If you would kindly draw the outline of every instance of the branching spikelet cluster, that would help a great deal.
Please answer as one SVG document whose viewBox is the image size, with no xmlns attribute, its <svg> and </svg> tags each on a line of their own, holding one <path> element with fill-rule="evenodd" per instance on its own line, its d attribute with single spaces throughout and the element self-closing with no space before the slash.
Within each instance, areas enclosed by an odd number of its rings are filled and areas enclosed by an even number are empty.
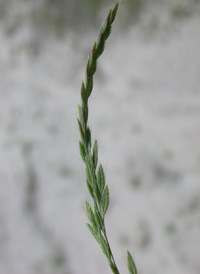
<svg viewBox="0 0 200 274">
<path fill-rule="evenodd" d="M 81 138 L 79 142 L 80 154 L 85 165 L 86 175 L 86 181 L 89 192 L 93 200 L 93 205 L 92 208 L 88 201 L 86 201 L 86 210 L 90 223 L 86 224 L 92 234 L 101 247 L 103 252 L 107 258 L 112 271 L 115 274 L 119 274 L 119 271 L 116 265 L 107 237 L 104 218 L 109 205 L 109 189 L 106 183 L 104 170 L 101 164 L 98 164 L 98 144 L 96 139 L 92 145 L 91 135 L 91 131 L 88 125 L 88 100 L 92 92 L 93 86 L 93 77 L 97 67 L 97 60 L 103 52 L 105 47 L 105 43 L 111 32 L 111 28 L 117 13 L 119 3 L 118 1 L 114 8 L 110 10 L 105 23 L 102 27 L 97 41 L 94 45 L 90 56 L 88 59 L 86 71 L 86 77 L 85 82 L 82 82 L 81 91 L 81 104 L 78 108 L 79 114 L 78 122 Z M 133 260 L 129 252 L 127 252 L 127 261 L 130 274 L 138 274 Z"/>
</svg>

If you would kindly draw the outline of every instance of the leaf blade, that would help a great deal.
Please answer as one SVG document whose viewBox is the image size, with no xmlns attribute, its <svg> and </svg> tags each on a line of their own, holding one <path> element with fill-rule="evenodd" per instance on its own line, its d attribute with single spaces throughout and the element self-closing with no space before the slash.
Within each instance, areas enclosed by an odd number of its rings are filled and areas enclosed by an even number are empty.
<svg viewBox="0 0 200 274">
<path fill-rule="evenodd" d="M 133 259 L 129 251 L 127 251 L 127 261 L 129 272 L 131 274 L 137 274 L 137 269 Z"/>
</svg>

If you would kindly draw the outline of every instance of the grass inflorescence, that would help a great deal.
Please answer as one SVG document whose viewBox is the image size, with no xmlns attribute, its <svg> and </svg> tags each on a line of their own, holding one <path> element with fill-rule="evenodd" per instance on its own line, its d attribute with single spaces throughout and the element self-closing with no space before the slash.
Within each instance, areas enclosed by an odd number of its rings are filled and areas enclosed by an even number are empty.
<svg viewBox="0 0 200 274">
<path fill-rule="evenodd" d="M 88 125 L 88 115 L 89 111 L 88 106 L 88 100 L 92 92 L 93 86 L 93 77 L 96 71 L 97 65 L 97 60 L 103 52 L 105 47 L 105 43 L 111 33 L 111 29 L 117 13 L 119 3 L 118 1 L 114 7 L 110 9 L 108 16 L 100 31 L 99 38 L 94 44 L 91 54 L 87 61 L 86 76 L 85 82 L 82 82 L 81 91 L 81 104 L 78 108 L 79 114 L 78 122 L 81 138 L 79 142 L 80 154 L 85 165 L 86 181 L 88 189 L 93 201 L 93 206 L 86 200 L 86 209 L 89 221 L 87 225 L 90 231 L 100 246 L 108 261 L 111 269 L 114 274 L 120 274 L 113 256 L 107 236 L 105 224 L 105 217 L 109 204 L 110 199 L 109 188 L 106 182 L 104 170 L 102 165 L 98 163 L 98 143 L 96 139 L 92 144 L 91 131 Z M 130 274 L 137 274 L 137 269 L 130 253 L 128 250 L 127 255 L 128 268 Z"/>
</svg>

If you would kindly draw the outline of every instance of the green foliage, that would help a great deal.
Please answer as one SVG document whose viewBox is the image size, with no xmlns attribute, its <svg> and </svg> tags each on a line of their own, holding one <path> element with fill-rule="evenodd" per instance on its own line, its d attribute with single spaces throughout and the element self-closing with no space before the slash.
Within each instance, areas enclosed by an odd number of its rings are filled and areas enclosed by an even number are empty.
<svg viewBox="0 0 200 274">
<path fill-rule="evenodd" d="M 97 165 L 98 161 L 98 145 L 97 140 L 95 140 L 93 148 L 93 156 L 92 154 L 93 158 L 93 162 L 94 168 L 96 170 Z"/>
<path fill-rule="evenodd" d="M 102 199 L 102 203 L 101 207 L 103 215 L 104 216 L 108 208 L 109 202 L 109 190 L 107 185 L 106 187 L 103 194 Z"/>
<path fill-rule="evenodd" d="M 82 82 L 81 89 L 81 103 L 78 107 L 79 118 L 77 119 L 80 132 L 81 139 L 79 143 L 80 154 L 85 166 L 86 181 L 89 192 L 93 200 L 93 206 L 90 205 L 88 201 L 86 201 L 86 210 L 90 224 L 87 224 L 88 228 L 100 246 L 108 261 L 111 269 L 114 274 L 119 274 L 108 240 L 105 225 L 104 217 L 108 209 L 110 198 L 108 185 L 106 185 L 106 182 L 104 170 L 101 164 L 98 164 L 98 143 L 96 139 L 92 144 L 91 132 L 88 123 L 88 115 L 89 111 L 88 106 L 88 100 L 92 92 L 93 86 L 93 76 L 97 67 L 97 60 L 103 52 L 105 47 L 105 43 L 111 32 L 112 23 L 114 22 L 118 8 L 119 2 L 117 2 L 114 8 L 110 10 L 105 23 L 102 27 L 100 31 L 99 37 L 97 42 L 95 42 L 90 57 L 88 58 L 86 70 L 86 77 L 85 82 Z M 128 264 L 129 262 L 129 270 L 132 269 L 136 270 L 133 266 L 134 264 L 129 257 Z M 133 274 L 137 274 L 137 272 L 129 272 Z"/>
<path fill-rule="evenodd" d="M 98 169 L 97 182 L 98 185 L 101 191 L 102 193 L 105 186 L 105 176 L 103 168 L 101 164 L 100 164 Z"/>
<path fill-rule="evenodd" d="M 137 274 L 137 270 L 135 264 L 131 255 L 129 251 L 127 251 L 127 260 L 129 272 L 131 274 Z"/>
</svg>

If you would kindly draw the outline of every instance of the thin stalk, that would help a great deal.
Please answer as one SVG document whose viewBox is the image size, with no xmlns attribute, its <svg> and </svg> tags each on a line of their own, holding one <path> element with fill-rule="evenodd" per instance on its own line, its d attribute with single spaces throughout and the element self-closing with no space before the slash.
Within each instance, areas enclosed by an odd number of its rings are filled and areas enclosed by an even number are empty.
<svg viewBox="0 0 200 274">
<path fill-rule="evenodd" d="M 110 247 L 110 245 L 108 239 L 106 230 L 105 225 L 104 223 L 104 227 L 103 231 L 105 239 L 109 248 L 109 249 L 111 256 L 112 260 L 113 268 L 111 268 L 113 273 L 116 274 L 120 274 L 120 273 L 115 262 L 114 255 L 113 257 L 112 251 Z"/>
</svg>

